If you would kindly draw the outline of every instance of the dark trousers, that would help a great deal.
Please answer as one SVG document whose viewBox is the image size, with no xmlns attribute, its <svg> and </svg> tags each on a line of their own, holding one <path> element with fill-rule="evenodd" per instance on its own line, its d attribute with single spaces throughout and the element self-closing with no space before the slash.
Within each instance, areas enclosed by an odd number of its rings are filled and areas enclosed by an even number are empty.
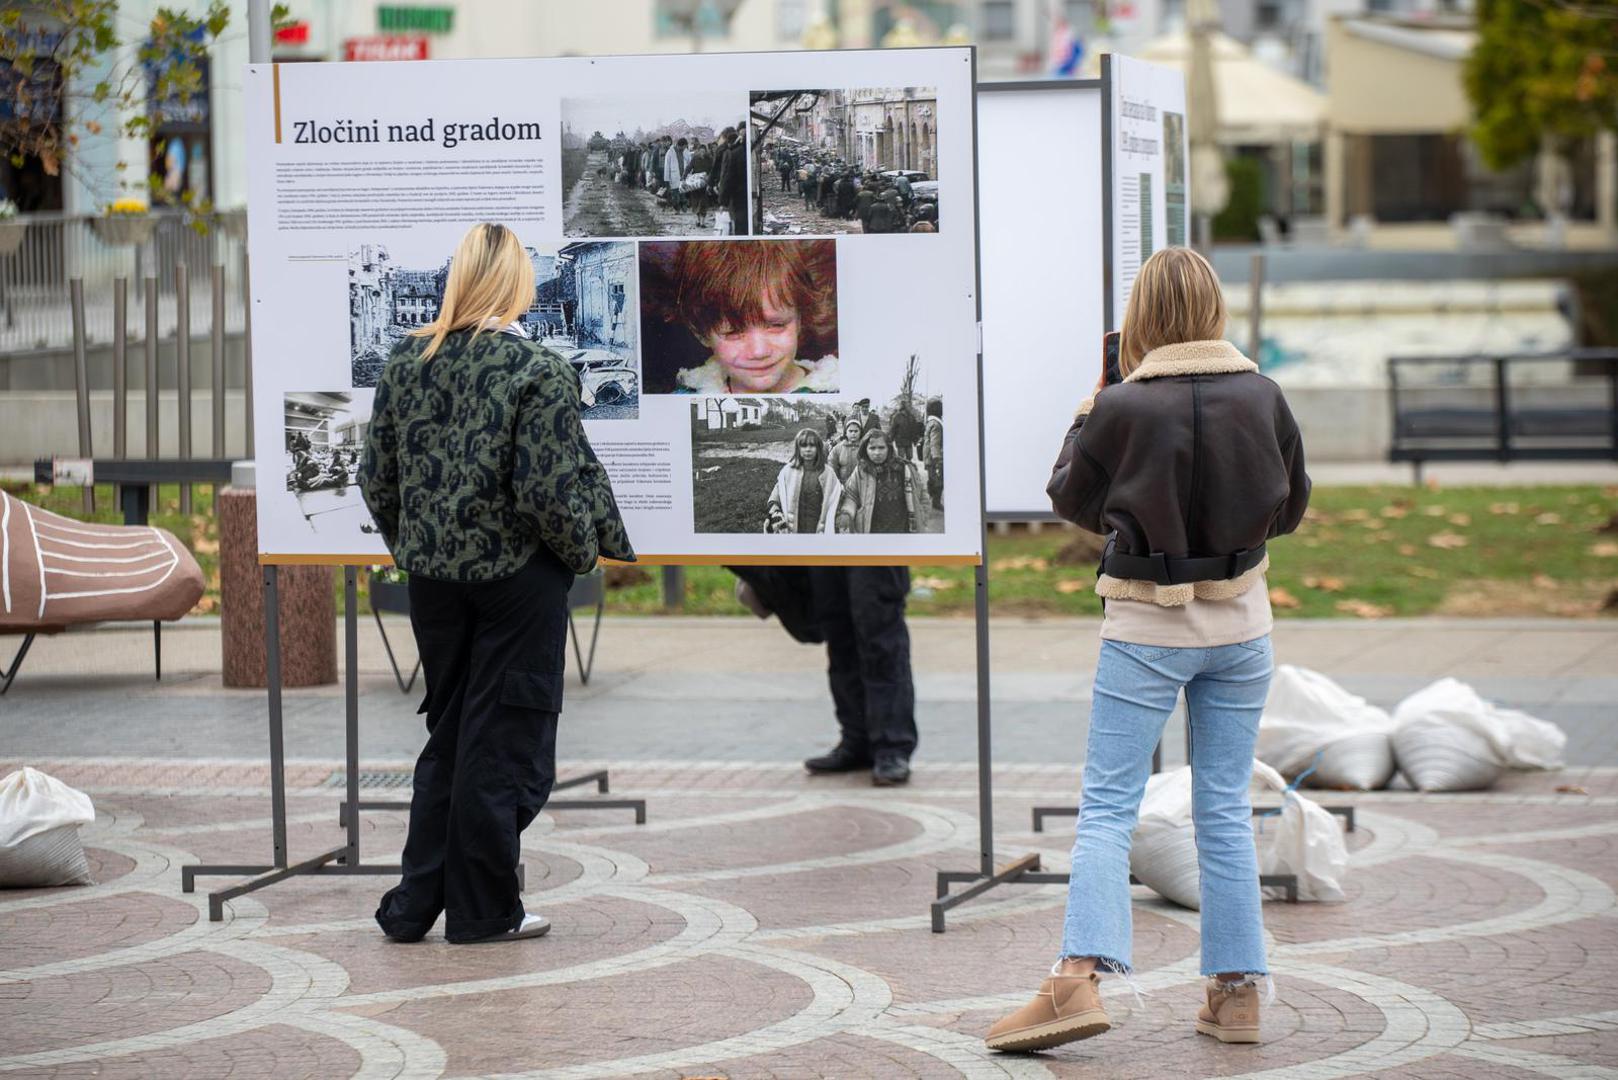
<svg viewBox="0 0 1618 1080">
<path fill-rule="evenodd" d="M 449 942 L 467 941 L 515 929 L 525 916 L 516 878 L 521 834 L 544 806 L 555 780 L 555 740 L 561 703 L 569 593 L 574 575 L 547 552 L 541 552 L 519 573 L 499 581 L 469 584 L 410 577 L 411 623 L 425 670 L 427 743 L 417 762 L 401 883 L 384 895 L 375 917 L 385 932 L 398 939 L 417 940 L 426 934 L 442 911 Z"/>
<path fill-rule="evenodd" d="M 918 738 L 909 635 L 904 614 L 910 582 L 908 567 L 818 567 L 809 569 L 812 606 L 827 646 L 829 682 L 843 742 L 855 752 L 864 751 L 873 757 L 896 755 L 908 758 L 916 748 Z"/>
</svg>

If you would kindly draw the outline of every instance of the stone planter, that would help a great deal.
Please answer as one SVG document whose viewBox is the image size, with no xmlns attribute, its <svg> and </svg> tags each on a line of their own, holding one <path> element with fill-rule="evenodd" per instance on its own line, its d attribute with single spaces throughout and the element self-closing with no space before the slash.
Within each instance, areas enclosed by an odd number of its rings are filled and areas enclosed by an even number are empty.
<svg viewBox="0 0 1618 1080">
<path fill-rule="evenodd" d="M 107 244 L 115 246 L 132 246 L 146 243 L 155 227 L 155 221 L 149 214 L 109 214 L 92 220 L 92 226 L 100 239 Z"/>
<path fill-rule="evenodd" d="M 411 609 L 408 583 L 385 581 L 373 575 L 369 581 L 369 591 L 370 603 L 374 611 L 408 615 Z"/>
<path fill-rule="evenodd" d="M 27 227 L 26 223 L 20 220 L 0 221 L 0 257 L 6 257 L 15 254 L 19 249 L 23 241 Z"/>
</svg>

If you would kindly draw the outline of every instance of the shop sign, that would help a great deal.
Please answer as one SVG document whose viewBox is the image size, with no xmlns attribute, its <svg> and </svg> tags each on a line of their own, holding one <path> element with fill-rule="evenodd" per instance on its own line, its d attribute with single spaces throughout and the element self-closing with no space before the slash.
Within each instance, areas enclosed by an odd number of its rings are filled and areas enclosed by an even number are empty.
<svg viewBox="0 0 1618 1080">
<path fill-rule="evenodd" d="M 395 6 L 380 6 L 378 10 L 378 29 L 384 32 L 404 32 L 449 34 L 453 28 L 454 9 L 449 7 Z"/>
<path fill-rule="evenodd" d="M 346 39 L 344 43 L 344 59 L 348 61 L 399 61 L 424 60 L 428 58 L 428 38 L 420 36 L 375 36 Z"/>
</svg>

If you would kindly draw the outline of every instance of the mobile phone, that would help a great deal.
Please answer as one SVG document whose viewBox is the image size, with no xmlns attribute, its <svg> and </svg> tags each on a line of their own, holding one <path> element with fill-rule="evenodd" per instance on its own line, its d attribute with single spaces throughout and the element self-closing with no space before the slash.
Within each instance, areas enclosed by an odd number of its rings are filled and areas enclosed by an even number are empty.
<svg viewBox="0 0 1618 1080">
<path fill-rule="evenodd" d="M 1120 345 L 1121 335 L 1119 331 L 1106 332 L 1103 341 L 1103 360 L 1104 384 L 1110 386 L 1122 381 L 1122 376 L 1120 368 Z"/>
</svg>

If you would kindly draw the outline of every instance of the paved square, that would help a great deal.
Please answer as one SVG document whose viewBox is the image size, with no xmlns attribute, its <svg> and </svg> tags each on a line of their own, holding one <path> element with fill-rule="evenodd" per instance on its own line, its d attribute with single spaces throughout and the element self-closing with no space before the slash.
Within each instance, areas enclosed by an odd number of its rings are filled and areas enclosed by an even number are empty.
<svg viewBox="0 0 1618 1080">
<path fill-rule="evenodd" d="M 963 1076 L 1618 1077 L 1618 812 L 1618 770 L 1603 767 L 1511 778 L 1490 794 L 1437 796 L 1391 793 L 1343 797 L 1360 808 L 1345 905 L 1265 905 L 1280 1001 L 1266 1013 L 1263 1046 L 1224 1047 L 1191 1031 L 1198 981 L 1196 917 L 1137 890 L 1137 955 L 1143 1000 L 1109 982 L 1113 1034 L 1037 1056 L 994 1056 L 981 1049 L 984 1028 L 1032 989 L 1060 946 L 1061 888 L 1005 888 L 954 911 L 947 935 L 931 934 L 926 916 L 937 869 L 972 869 L 978 844 L 972 768 L 964 763 L 925 764 L 908 790 L 875 790 L 862 778 L 810 780 L 796 766 L 667 762 L 613 766 L 613 792 L 647 797 L 652 819 L 638 827 L 619 811 L 547 811 L 524 836 L 529 906 L 554 920 L 548 938 L 504 946 L 390 945 L 369 919 L 386 878 L 303 878 L 230 902 L 224 923 L 208 923 L 206 896 L 181 894 L 178 866 L 193 861 L 257 862 L 269 855 L 267 769 L 254 763 L 74 759 L 31 762 L 92 794 L 101 816 L 85 833 L 100 884 L 88 888 L 0 893 L 0 1071 L 22 1077 L 842 1077 Z M 997 770 L 1001 857 L 1036 851 L 1063 868 L 1072 827 L 1028 833 L 1030 807 L 1074 800 L 1071 767 L 1027 764 Z M 293 765 L 289 833 L 294 858 L 340 845 L 333 762 Z M 366 861 L 396 859 L 405 816 L 372 812 L 363 821 Z"/>
</svg>

